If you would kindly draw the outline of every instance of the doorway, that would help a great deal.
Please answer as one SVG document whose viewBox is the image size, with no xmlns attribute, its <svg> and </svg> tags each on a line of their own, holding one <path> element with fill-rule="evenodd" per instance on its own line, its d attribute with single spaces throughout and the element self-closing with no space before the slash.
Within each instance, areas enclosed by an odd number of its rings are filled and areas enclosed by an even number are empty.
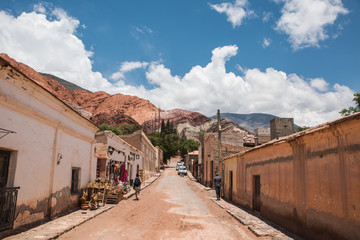
<svg viewBox="0 0 360 240">
<path fill-rule="evenodd" d="M 213 186 L 213 182 L 214 174 L 213 176 L 214 172 L 213 165 L 213 161 L 210 161 L 210 185 L 211 189 Z"/>
<path fill-rule="evenodd" d="M 260 179 L 260 175 L 254 175 L 253 178 L 253 211 L 261 212 L 260 211 L 261 206 L 260 195 L 261 189 Z"/>
<path fill-rule="evenodd" d="M 0 151 L 0 188 L 5 188 L 7 184 L 8 176 L 9 166 L 10 152 L 8 151 Z"/>
<path fill-rule="evenodd" d="M 229 189 L 229 201 L 232 201 L 233 185 L 233 171 L 230 171 L 229 174 L 229 186 L 230 184 Z"/>
</svg>

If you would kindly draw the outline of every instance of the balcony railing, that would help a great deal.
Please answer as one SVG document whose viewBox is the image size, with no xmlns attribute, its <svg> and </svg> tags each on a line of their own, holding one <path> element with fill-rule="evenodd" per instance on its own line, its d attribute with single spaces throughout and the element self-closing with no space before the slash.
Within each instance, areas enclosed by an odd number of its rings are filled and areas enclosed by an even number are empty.
<svg viewBox="0 0 360 240">
<path fill-rule="evenodd" d="M 0 231 L 13 228 L 13 224 L 14 222 L 17 199 L 18 189 L 20 189 L 20 187 L 15 187 L 11 188 L 0 188 Z"/>
</svg>

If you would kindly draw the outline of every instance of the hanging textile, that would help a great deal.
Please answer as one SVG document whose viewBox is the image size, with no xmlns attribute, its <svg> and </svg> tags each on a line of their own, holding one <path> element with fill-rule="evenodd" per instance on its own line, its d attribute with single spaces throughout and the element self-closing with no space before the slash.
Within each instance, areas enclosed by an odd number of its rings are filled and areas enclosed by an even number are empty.
<svg viewBox="0 0 360 240">
<path fill-rule="evenodd" d="M 120 181 L 123 182 L 127 182 L 128 180 L 128 176 L 126 168 L 125 170 L 125 165 L 123 162 L 120 167 Z"/>
</svg>

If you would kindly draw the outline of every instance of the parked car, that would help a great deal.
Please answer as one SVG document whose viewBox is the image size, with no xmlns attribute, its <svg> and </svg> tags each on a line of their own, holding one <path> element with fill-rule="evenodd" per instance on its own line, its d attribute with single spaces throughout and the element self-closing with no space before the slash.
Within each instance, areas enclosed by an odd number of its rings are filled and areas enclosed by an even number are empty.
<svg viewBox="0 0 360 240">
<path fill-rule="evenodd" d="M 183 162 L 182 164 L 182 161 L 178 161 L 176 165 L 176 170 L 179 170 L 179 167 L 182 166 Z"/>
<path fill-rule="evenodd" d="M 178 171 L 178 175 L 184 174 L 182 175 L 187 175 L 187 170 L 186 166 L 180 166 Z"/>
</svg>

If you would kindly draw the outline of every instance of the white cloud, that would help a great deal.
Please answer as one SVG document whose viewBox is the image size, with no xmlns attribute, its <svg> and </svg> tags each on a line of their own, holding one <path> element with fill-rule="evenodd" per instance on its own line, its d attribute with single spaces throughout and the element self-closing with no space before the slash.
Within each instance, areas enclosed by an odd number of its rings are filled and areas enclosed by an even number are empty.
<svg viewBox="0 0 360 240">
<path fill-rule="evenodd" d="M 329 84 L 322 78 L 314 78 L 316 79 L 311 79 L 310 84 L 312 87 L 320 91 L 327 91 L 328 89 Z"/>
<path fill-rule="evenodd" d="M 34 7 L 34 11 L 40 13 L 44 13 L 42 14 L 46 13 L 46 9 L 43 5 L 42 3 L 38 3 L 40 4 L 35 4 Z"/>
<path fill-rule="evenodd" d="M 263 12 L 263 20 L 262 18 L 263 22 L 268 22 L 272 16 L 272 13 L 270 12 Z"/>
<path fill-rule="evenodd" d="M 145 68 L 150 64 L 146 62 L 142 62 L 136 61 L 130 62 L 126 61 L 121 64 L 119 71 L 112 74 L 110 78 L 114 80 L 117 80 L 122 79 L 126 76 L 124 74 L 127 72 L 133 71 L 133 70 L 141 68 Z"/>
<path fill-rule="evenodd" d="M 98 72 L 93 72 L 91 58 L 93 53 L 85 49 L 83 42 L 76 35 L 76 30 L 81 27 L 79 21 L 69 16 L 61 8 L 51 12 L 56 19 L 52 20 L 42 13 L 31 12 L 15 17 L 4 12 L 0 12 L 0 52 L 5 52 L 11 57 L 28 65 L 39 71 L 53 74 L 70 81 L 92 91 L 105 91 L 112 94 L 119 93 L 139 96 L 148 100 L 164 109 L 180 108 L 193 111 L 197 111 L 207 115 L 214 115 L 219 108 L 223 112 L 245 113 L 258 112 L 270 113 L 282 117 L 294 117 L 297 124 L 302 125 L 313 125 L 338 118 L 338 112 L 343 108 L 352 105 L 353 91 L 347 87 L 336 84 L 330 88 L 324 79 L 314 79 L 307 81 L 295 74 L 289 74 L 269 67 L 263 71 L 256 68 L 252 69 L 238 68 L 243 71 L 240 75 L 226 71 L 226 65 L 231 58 L 238 54 L 238 47 L 234 45 L 215 48 L 212 52 L 212 57 L 206 66 L 194 66 L 183 76 L 173 75 L 170 70 L 161 62 L 126 62 L 122 63 L 117 73 L 124 73 L 142 68 L 145 73 L 144 78 L 155 87 L 149 90 L 141 86 L 133 86 L 126 83 L 124 76 L 115 78 L 120 80 L 113 84 L 108 81 Z"/>
<path fill-rule="evenodd" d="M 278 22 L 275 29 L 288 35 L 289 35 L 289 41 L 292 45 L 292 49 L 296 50 L 314 46 L 319 47 L 319 42 L 323 41 L 329 37 L 325 29 L 327 26 L 332 25 L 340 14 L 347 14 L 348 10 L 343 7 L 341 0 L 277 0 L 277 2 L 283 2 L 284 5 L 281 11 L 282 15 Z"/>
<path fill-rule="evenodd" d="M 23 62 L 40 72 L 47 72 L 68 80 L 90 90 L 95 90 L 108 88 L 110 84 L 107 80 L 102 77 L 101 73 L 92 71 L 92 64 L 90 58 L 93 53 L 86 50 L 84 44 L 75 34 L 80 22 L 76 19 L 67 15 L 65 11 L 61 9 L 55 9 L 50 13 L 54 20 L 49 20 L 45 14 L 35 12 L 27 13 L 23 12 L 20 16 L 15 17 L 3 11 L 0 11 L 0 51 L 9 54 L 9 56 L 19 61 Z M 43 11 L 39 6 L 36 9 Z"/>
<path fill-rule="evenodd" d="M 216 4 L 209 4 L 211 8 L 220 13 L 225 13 L 227 16 L 227 21 L 231 23 L 233 23 L 232 24 L 234 28 L 241 25 L 244 18 L 253 15 L 253 11 L 247 9 L 248 1 L 246 0 L 237 0 L 233 3 L 225 2 L 226 3 Z"/>
<path fill-rule="evenodd" d="M 246 69 L 243 76 L 239 76 L 231 72 L 227 72 L 225 65 L 229 58 L 237 54 L 238 46 L 225 46 L 214 49 L 210 63 L 205 66 L 195 66 L 184 76 L 173 76 L 170 70 L 162 64 L 151 64 L 146 73 L 147 79 L 152 83 L 156 83 L 159 87 L 151 90 L 137 89 L 129 89 L 134 94 L 150 100 L 154 105 L 161 105 L 163 109 L 181 108 L 201 112 L 207 115 L 214 115 L 219 108 L 223 112 L 233 112 L 242 113 L 261 112 L 273 114 L 282 117 L 294 117 L 296 123 L 300 125 L 316 125 L 340 117 L 339 110 L 351 104 L 353 93 L 348 87 L 336 84 L 328 91 L 324 88 L 329 85 L 324 79 L 314 79 L 309 82 L 295 74 L 289 74 L 269 67 L 264 71 L 257 69 Z"/>
<path fill-rule="evenodd" d="M 262 45 L 264 49 L 265 48 L 268 47 L 271 43 L 271 39 L 267 38 L 264 38 L 263 41 Z"/>
</svg>

